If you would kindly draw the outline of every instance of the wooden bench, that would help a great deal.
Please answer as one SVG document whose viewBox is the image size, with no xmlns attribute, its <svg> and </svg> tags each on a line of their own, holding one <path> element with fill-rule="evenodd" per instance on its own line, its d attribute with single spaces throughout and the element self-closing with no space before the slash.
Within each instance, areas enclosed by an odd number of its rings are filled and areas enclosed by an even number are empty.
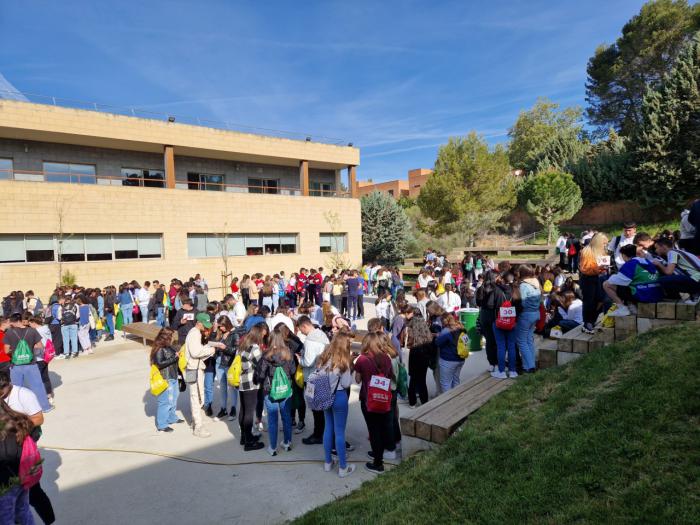
<svg viewBox="0 0 700 525">
<path fill-rule="evenodd" d="M 448 438 L 468 417 L 496 395 L 510 386 L 515 381 L 507 380 L 498 380 L 486 373 L 463 384 L 443 394 L 414 410 L 412 414 L 400 418 L 401 431 L 405 435 L 443 444 Z"/>
<path fill-rule="evenodd" d="M 148 342 L 154 341 L 161 329 L 161 327 L 155 324 L 149 324 L 141 322 L 135 322 L 122 327 L 122 331 L 126 334 L 132 335 L 142 339 L 143 345 L 147 345 Z M 173 343 L 177 343 L 178 337 L 177 331 L 173 333 Z"/>
</svg>

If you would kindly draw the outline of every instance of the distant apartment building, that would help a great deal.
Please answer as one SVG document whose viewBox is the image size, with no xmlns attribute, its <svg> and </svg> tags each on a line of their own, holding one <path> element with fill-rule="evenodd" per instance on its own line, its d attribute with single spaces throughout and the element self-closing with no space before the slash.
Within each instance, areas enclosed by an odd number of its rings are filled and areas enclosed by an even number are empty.
<svg viewBox="0 0 700 525">
<path fill-rule="evenodd" d="M 402 197 L 406 197 L 415 198 L 419 195 L 421 187 L 425 184 L 429 176 L 434 171 L 426 168 L 419 168 L 408 171 L 408 180 L 400 179 L 375 183 L 370 181 L 357 181 L 357 194 L 361 197 L 369 194 L 375 191 L 388 194 L 398 200 Z"/>
</svg>

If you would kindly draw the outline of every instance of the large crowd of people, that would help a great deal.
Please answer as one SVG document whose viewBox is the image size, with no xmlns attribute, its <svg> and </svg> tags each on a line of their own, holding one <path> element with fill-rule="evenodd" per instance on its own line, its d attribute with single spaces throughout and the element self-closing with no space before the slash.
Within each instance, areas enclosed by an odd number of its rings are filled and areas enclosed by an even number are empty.
<svg viewBox="0 0 700 525">
<path fill-rule="evenodd" d="M 594 332 L 602 315 L 616 317 L 633 314 L 637 302 L 658 302 L 665 297 L 697 303 L 700 293 L 700 249 L 692 224 L 683 223 L 685 232 L 638 233 L 635 223 L 624 223 L 622 233 L 612 239 L 592 229 L 579 236 L 564 233 L 557 241 L 558 264 L 528 265 L 494 261 L 477 253 L 467 253 L 460 262 L 449 262 L 444 255 L 428 249 L 414 287 L 407 287 L 398 268 L 369 263 L 361 268 L 326 272 L 322 268 L 264 276 L 258 273 L 233 279 L 222 301 L 210 300 L 207 282 L 199 274 L 185 281 L 129 283 L 101 288 L 57 287 L 45 304 L 32 292 L 11 291 L 1 303 L 0 323 L 0 487 L 10 487 L 0 495 L 0 512 L 14 512 L 15 522 L 28 523 L 30 502 L 46 524 L 54 521 L 50 502 L 39 486 L 36 472 L 21 471 L 26 450 L 35 454 L 43 418 L 55 405 L 48 368 L 52 359 L 72 359 L 92 353 L 99 342 L 112 340 L 124 326 L 134 322 L 152 323 L 160 328 L 150 350 L 151 390 L 158 400 L 154 427 L 163 435 L 176 431 L 173 427 L 186 422 L 176 413 L 178 394 L 187 392 L 191 410 L 191 431 L 200 439 L 211 436 L 206 423 L 237 423 L 244 452 L 264 449 L 273 457 L 294 447 L 293 436 L 308 432 L 300 441 L 305 445 L 322 445 L 324 469 L 345 478 L 356 469 L 347 456 L 355 448 L 346 438 L 351 385 L 358 384 L 360 406 L 370 441 L 366 470 L 382 474 L 385 460 L 401 455 L 400 402 L 413 408 L 429 401 L 428 371 L 432 370 L 438 395 L 460 385 L 460 373 L 468 353 L 467 332 L 455 315 L 463 308 L 479 308 L 478 329 L 493 378 L 510 379 L 537 371 L 535 334 L 552 338 L 580 326 L 585 332 Z M 366 334 L 357 333 L 356 322 L 364 317 L 367 302 L 374 302 L 375 317 L 368 319 Z M 312 415 L 307 432 L 307 407 Z"/>
</svg>

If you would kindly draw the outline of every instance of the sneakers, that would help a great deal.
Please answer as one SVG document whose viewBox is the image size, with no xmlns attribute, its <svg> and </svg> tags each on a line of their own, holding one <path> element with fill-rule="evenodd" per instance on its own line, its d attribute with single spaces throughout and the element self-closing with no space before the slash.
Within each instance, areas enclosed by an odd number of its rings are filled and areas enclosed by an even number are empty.
<svg viewBox="0 0 700 525">
<path fill-rule="evenodd" d="M 339 470 L 338 474 L 340 478 L 344 478 L 348 476 L 353 473 L 356 469 L 356 466 L 353 464 L 349 464 L 343 469 L 344 468 L 339 468 Z"/>
<path fill-rule="evenodd" d="M 397 459 L 397 455 L 396 451 L 391 451 L 385 450 L 383 453 L 383 459 L 386 460 L 395 460 Z M 370 459 L 374 460 L 374 456 L 373 451 L 368 451 L 367 455 L 369 459 Z"/>
<path fill-rule="evenodd" d="M 281 446 L 286 452 L 290 452 L 292 449 L 292 443 L 285 443 L 283 442 Z"/>
<path fill-rule="evenodd" d="M 66 355 L 62 354 L 59 354 L 55 356 L 55 359 L 59 360 L 63 360 L 66 359 Z"/>
<path fill-rule="evenodd" d="M 224 419 L 227 415 L 227 411 L 223 408 L 222 407 L 215 417 L 215 420 L 220 420 Z"/>
<path fill-rule="evenodd" d="M 162 429 L 158 429 L 158 433 L 159 432 L 167 433 L 174 432 L 174 431 L 175 430 L 170 427 L 166 427 Z"/>
<path fill-rule="evenodd" d="M 510 379 L 514 379 L 517 378 L 519 374 L 515 371 L 510 371 L 509 374 L 508 373 Z"/>
<path fill-rule="evenodd" d="M 265 446 L 264 444 L 258 441 L 259 442 L 247 443 L 244 447 L 244 451 L 254 451 L 259 450 L 266 447 Z"/>
<path fill-rule="evenodd" d="M 623 317 L 627 316 L 632 315 L 632 313 L 629 308 L 625 305 L 618 305 L 616 309 L 613 311 L 608 313 L 607 315 L 611 317 Z"/>
<path fill-rule="evenodd" d="M 211 417 L 213 416 L 213 411 L 211 407 L 211 404 L 206 404 L 208 405 L 204 405 L 203 408 L 205 412 L 206 416 Z"/>
<path fill-rule="evenodd" d="M 323 444 L 323 440 L 312 435 L 312 436 L 307 437 L 302 439 L 302 443 L 306 445 L 318 445 Z"/>
<path fill-rule="evenodd" d="M 195 428 L 193 434 L 196 437 L 203 438 L 207 438 L 211 437 L 212 434 L 210 432 L 203 428 Z"/>
<path fill-rule="evenodd" d="M 369 462 L 365 464 L 365 470 L 375 474 L 383 474 L 384 472 L 384 466 L 382 465 L 376 466 L 373 462 Z"/>
<path fill-rule="evenodd" d="M 493 378 L 500 379 L 506 379 L 507 377 L 505 371 L 499 371 L 497 370 L 493 372 L 492 371 L 491 375 Z"/>
<path fill-rule="evenodd" d="M 355 450 L 355 446 L 350 443 L 346 441 L 346 451 L 351 452 Z"/>
<path fill-rule="evenodd" d="M 585 323 L 582 327 L 582 332 L 588 334 L 594 334 L 595 332 L 594 326 L 590 323 Z"/>
<path fill-rule="evenodd" d="M 229 413 L 228 421 L 234 421 L 236 417 L 236 407 L 232 407 Z"/>
<path fill-rule="evenodd" d="M 336 463 L 336 461 L 333 457 L 330 463 L 324 463 L 324 471 L 327 472 L 331 472 L 333 469 Z"/>
<path fill-rule="evenodd" d="M 253 436 L 255 437 L 259 437 L 261 436 L 261 432 L 258 429 L 258 425 L 256 424 L 254 424 L 251 431 Z"/>
<path fill-rule="evenodd" d="M 300 434 L 304 431 L 305 427 L 305 423 L 302 421 L 300 421 L 294 431 L 295 434 Z"/>
<path fill-rule="evenodd" d="M 273 457 L 277 456 L 277 452 L 276 450 L 271 448 L 272 447 L 268 447 L 267 450 L 268 454 Z"/>
<path fill-rule="evenodd" d="M 690 296 L 686 301 L 685 299 L 684 304 L 693 305 L 694 305 L 699 302 L 698 301 L 700 298 L 700 296 L 698 295 L 690 295 Z"/>
</svg>

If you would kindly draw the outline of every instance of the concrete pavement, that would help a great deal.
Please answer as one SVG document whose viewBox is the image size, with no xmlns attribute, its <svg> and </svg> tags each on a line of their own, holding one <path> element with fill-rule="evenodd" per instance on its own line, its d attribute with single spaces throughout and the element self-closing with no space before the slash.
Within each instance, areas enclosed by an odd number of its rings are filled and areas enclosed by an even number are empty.
<svg viewBox="0 0 700 525">
<path fill-rule="evenodd" d="M 157 433 L 154 420 L 156 401 L 149 391 L 148 374 L 148 350 L 139 343 L 118 338 L 113 342 L 100 344 L 94 355 L 68 361 L 54 361 L 50 368 L 56 396 L 56 409 L 47 415 L 40 444 L 45 461 L 42 485 L 53 501 L 59 524 L 138 525 L 161 521 L 170 525 L 197 523 L 280 523 L 348 493 L 374 476 L 363 470 L 369 443 L 357 396 L 360 388 L 353 386 L 346 439 L 357 447 L 348 457 L 359 469 L 349 477 L 341 480 L 335 473 L 323 472 L 323 447 L 303 445 L 300 439 L 310 434 L 313 423 L 310 410 L 306 418 L 307 430 L 301 435 L 294 435 L 292 452 L 279 451 L 274 459 L 266 451 L 244 452 L 238 444 L 240 433 L 237 422 L 208 420 L 207 427 L 214 435 L 208 439 L 195 438 L 187 424 L 174 425 L 175 432 L 169 434 Z M 462 380 L 476 376 L 487 368 L 484 352 L 471 354 L 462 372 Z M 403 438 L 404 457 L 430 446 L 422 440 Z M 227 466 L 191 463 L 168 458 L 161 455 L 185 456 L 209 462 L 230 464 L 257 462 L 252 464 Z M 191 421 L 188 398 L 185 392 L 179 398 L 178 409 L 187 421 Z M 57 450 L 51 447 L 112 450 L 101 452 Z M 306 463 L 284 464 L 287 460 L 300 460 Z M 218 408 L 218 392 L 215 392 L 215 413 Z M 407 405 L 400 405 L 401 412 L 410 410 Z M 431 395 L 435 387 L 429 377 Z M 268 444 L 267 432 L 261 438 Z M 117 452 L 131 450 L 139 453 Z"/>
</svg>

